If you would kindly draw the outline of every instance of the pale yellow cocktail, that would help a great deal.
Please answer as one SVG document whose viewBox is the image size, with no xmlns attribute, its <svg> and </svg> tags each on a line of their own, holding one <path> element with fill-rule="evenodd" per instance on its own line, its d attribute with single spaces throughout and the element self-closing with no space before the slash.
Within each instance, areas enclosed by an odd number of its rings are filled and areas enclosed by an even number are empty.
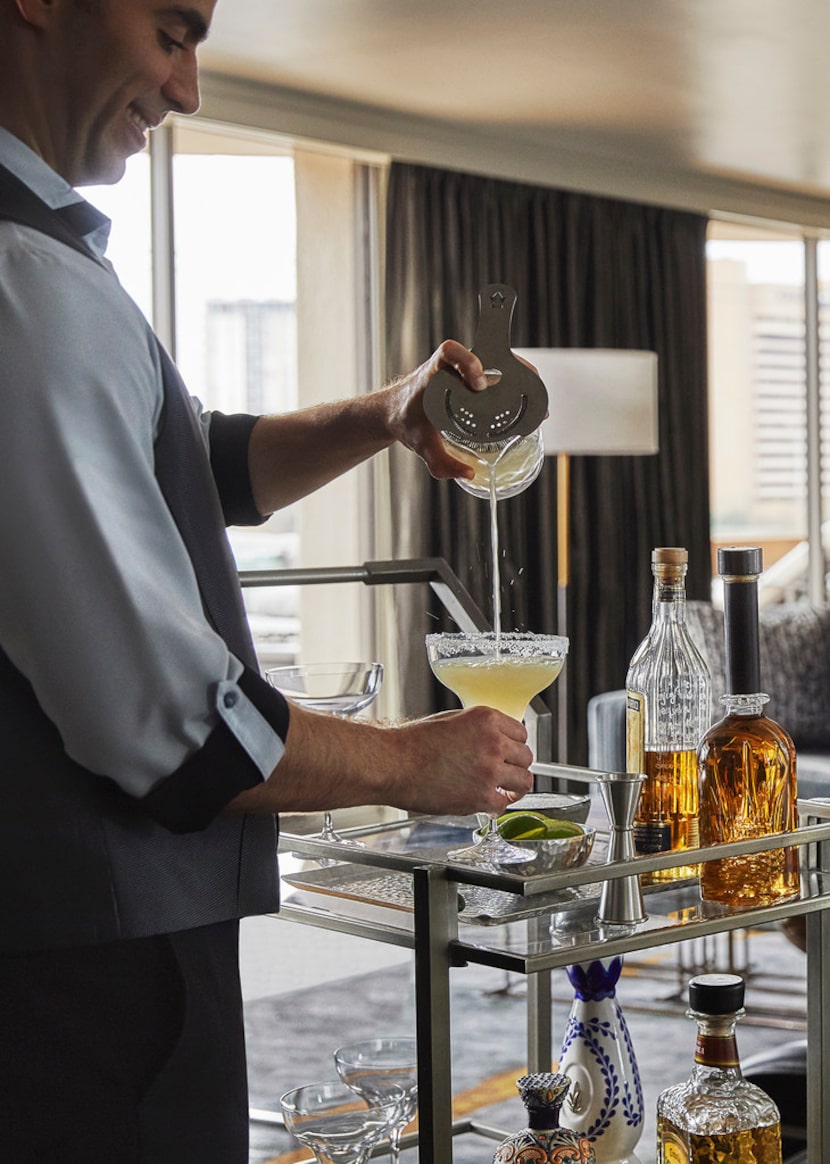
<svg viewBox="0 0 830 1164">
<path fill-rule="evenodd" d="M 432 662 L 432 669 L 437 678 L 458 697 L 464 707 L 481 706 L 493 707 L 517 719 L 522 719 L 532 698 L 551 684 L 559 674 L 564 664 L 564 657 L 523 658 L 508 656 L 443 659 Z"/>
</svg>

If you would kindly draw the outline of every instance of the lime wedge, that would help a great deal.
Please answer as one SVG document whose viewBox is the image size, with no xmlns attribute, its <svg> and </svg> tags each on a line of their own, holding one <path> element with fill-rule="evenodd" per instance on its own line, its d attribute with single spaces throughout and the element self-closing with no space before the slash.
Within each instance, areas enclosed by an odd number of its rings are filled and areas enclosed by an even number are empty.
<svg viewBox="0 0 830 1164">
<path fill-rule="evenodd" d="M 518 841 L 527 840 L 542 840 L 547 838 L 545 826 L 539 825 L 514 835 L 510 839 Z"/>
<path fill-rule="evenodd" d="M 528 838 L 533 831 L 539 836 L 544 836 L 549 821 L 543 814 L 530 811 L 513 811 L 502 814 L 497 821 L 498 831 L 503 839 L 518 839 L 522 837 Z"/>
<path fill-rule="evenodd" d="M 584 829 L 580 824 L 571 821 L 555 819 L 547 819 L 544 834 L 545 839 L 557 839 L 578 836 L 584 834 Z"/>
</svg>

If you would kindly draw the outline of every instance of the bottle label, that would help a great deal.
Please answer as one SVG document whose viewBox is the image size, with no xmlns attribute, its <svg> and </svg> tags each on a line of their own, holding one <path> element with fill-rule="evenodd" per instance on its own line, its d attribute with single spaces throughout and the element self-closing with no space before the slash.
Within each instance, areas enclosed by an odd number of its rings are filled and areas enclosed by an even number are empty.
<svg viewBox="0 0 830 1164">
<path fill-rule="evenodd" d="M 658 1157 L 660 1164 L 687 1164 L 690 1159 L 688 1142 L 678 1129 L 664 1119 L 658 1118 Z"/>
<path fill-rule="evenodd" d="M 736 1040 L 734 1034 L 724 1037 L 698 1032 L 695 1053 L 695 1062 L 704 1065 L 721 1069 L 739 1067 L 739 1060 Z"/>
<path fill-rule="evenodd" d="M 641 773 L 645 771 L 645 695 L 629 690 L 626 694 L 626 768 L 627 772 Z"/>
<path fill-rule="evenodd" d="M 666 852 L 672 850 L 671 823 L 664 824 L 653 822 L 634 822 L 632 833 L 636 851 L 638 855 L 642 855 Z"/>
</svg>

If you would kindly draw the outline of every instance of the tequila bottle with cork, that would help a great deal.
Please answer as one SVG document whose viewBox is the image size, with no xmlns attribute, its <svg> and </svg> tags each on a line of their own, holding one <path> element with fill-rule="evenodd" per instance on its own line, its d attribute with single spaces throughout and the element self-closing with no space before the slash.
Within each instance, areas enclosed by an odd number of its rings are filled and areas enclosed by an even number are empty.
<svg viewBox="0 0 830 1164">
<path fill-rule="evenodd" d="M 685 581 L 689 557 L 685 548 L 663 546 L 652 551 L 653 595 L 652 622 L 647 635 L 634 654 L 627 674 L 626 743 L 626 770 L 646 774 L 633 829 L 635 848 L 639 854 L 679 851 L 698 847 L 698 773 L 697 748 L 710 721 L 711 683 L 708 669 L 686 627 L 686 598 Z M 673 867 L 650 875 L 653 880 L 666 881 L 698 875 L 698 865 Z"/>
<path fill-rule="evenodd" d="M 725 717 L 705 732 L 699 751 L 700 781 L 700 844 L 705 846 L 787 832 L 797 827 L 796 753 L 793 743 L 785 729 L 765 715 L 764 708 L 769 698 L 761 689 L 757 583 L 762 567 L 762 553 L 759 547 L 727 547 L 718 550 L 718 570 L 723 579 L 726 671 Z M 795 847 L 703 862 L 700 876 L 701 898 L 728 907 L 766 905 L 796 897 L 799 890 L 798 857 Z"/>
<path fill-rule="evenodd" d="M 697 1022 L 698 1028 L 693 1070 L 685 1082 L 668 1088 L 659 1095 L 657 1106 L 658 1164 L 766 1164 L 782 1164 L 780 1113 L 772 1099 L 761 1089 L 742 1077 L 735 1033 L 736 1022 L 744 1015 L 744 982 L 740 977 L 729 974 L 703 974 L 689 982 L 689 1017 Z"/>
</svg>

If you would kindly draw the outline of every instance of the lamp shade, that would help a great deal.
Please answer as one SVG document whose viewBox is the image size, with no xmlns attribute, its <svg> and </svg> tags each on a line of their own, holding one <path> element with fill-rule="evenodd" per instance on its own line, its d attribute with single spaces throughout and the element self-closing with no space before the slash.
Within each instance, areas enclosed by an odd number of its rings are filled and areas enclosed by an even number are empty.
<svg viewBox="0 0 830 1164">
<path fill-rule="evenodd" d="M 654 352 L 622 349 L 518 348 L 514 352 L 535 366 L 549 394 L 549 414 L 541 426 L 545 454 L 602 455 L 641 455 L 657 453 L 659 446 L 658 423 L 657 358 Z"/>
</svg>

